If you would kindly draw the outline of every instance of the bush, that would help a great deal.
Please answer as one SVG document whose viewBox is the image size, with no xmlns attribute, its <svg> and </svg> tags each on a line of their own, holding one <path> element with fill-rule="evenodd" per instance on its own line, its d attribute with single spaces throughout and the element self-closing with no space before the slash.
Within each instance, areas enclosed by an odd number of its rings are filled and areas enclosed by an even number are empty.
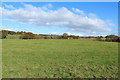
<svg viewBox="0 0 120 80">
<path fill-rule="evenodd" d="M 104 40 L 103 36 L 98 36 L 97 38 L 96 36 L 96 40 L 100 41 L 104 41 Z"/>
<path fill-rule="evenodd" d="M 48 36 L 44 36 L 44 39 L 50 39 L 52 38 Z"/>
<path fill-rule="evenodd" d="M 63 33 L 62 39 L 63 38 L 64 39 L 68 39 L 68 34 L 67 33 Z"/>
<path fill-rule="evenodd" d="M 117 42 L 120 42 L 120 37 L 118 37 Z"/>
<path fill-rule="evenodd" d="M 120 42 L 119 41 L 120 38 L 118 36 L 114 35 L 107 35 L 106 37 L 106 41 L 116 42 Z"/>
<path fill-rule="evenodd" d="M 7 30 L 3 30 L 1 31 L 0 32 L 0 39 L 5 39 L 8 34 L 8 31 Z"/>
<path fill-rule="evenodd" d="M 23 34 L 20 36 L 20 39 L 36 39 L 38 37 L 36 35 L 30 32 L 27 32 Z"/>
<path fill-rule="evenodd" d="M 73 36 L 73 39 L 78 39 L 80 37 L 78 36 Z"/>
</svg>

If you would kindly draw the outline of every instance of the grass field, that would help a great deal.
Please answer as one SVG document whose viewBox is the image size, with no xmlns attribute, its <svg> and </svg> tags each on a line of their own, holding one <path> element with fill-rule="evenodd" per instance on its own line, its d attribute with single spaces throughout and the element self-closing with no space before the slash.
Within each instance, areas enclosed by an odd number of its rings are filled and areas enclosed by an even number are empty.
<svg viewBox="0 0 120 80">
<path fill-rule="evenodd" d="M 95 77 L 100 78 L 104 77 L 105 78 L 117 78 L 118 66 L 118 43 L 116 42 L 89 41 L 77 40 L 20 40 L 8 39 L 4 39 L 3 42 L 3 67 L 3 78 L 43 78 L 47 77 L 51 78 L 55 77 L 56 78 L 60 77 L 61 78 L 91 78 Z"/>
<path fill-rule="evenodd" d="M 19 39 L 20 35 L 9 35 L 5 38 L 10 39 Z"/>
</svg>

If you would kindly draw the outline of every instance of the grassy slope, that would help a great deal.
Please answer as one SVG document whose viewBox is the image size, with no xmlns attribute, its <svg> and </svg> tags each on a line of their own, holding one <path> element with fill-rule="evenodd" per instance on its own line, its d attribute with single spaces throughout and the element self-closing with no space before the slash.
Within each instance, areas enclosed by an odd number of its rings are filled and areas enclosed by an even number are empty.
<svg viewBox="0 0 120 80">
<path fill-rule="evenodd" d="M 112 42 L 108 42 L 90 41 L 70 40 L 3 40 L 3 77 L 20 77 L 18 78 L 25 77 L 51 77 L 78 77 L 82 78 L 86 77 L 90 78 L 95 77 L 117 77 L 117 73 L 118 67 L 117 69 L 118 64 L 117 59 L 118 61 L 118 43 Z"/>
<path fill-rule="evenodd" d="M 9 35 L 5 38 L 10 39 L 19 39 L 20 35 Z"/>
</svg>

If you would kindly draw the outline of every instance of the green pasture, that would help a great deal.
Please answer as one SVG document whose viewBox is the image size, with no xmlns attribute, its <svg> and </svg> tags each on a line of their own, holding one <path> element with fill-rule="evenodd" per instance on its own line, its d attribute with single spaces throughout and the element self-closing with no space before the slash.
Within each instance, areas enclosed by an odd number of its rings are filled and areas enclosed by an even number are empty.
<svg viewBox="0 0 120 80">
<path fill-rule="evenodd" d="M 11 39 L 4 39 L 3 41 L 2 39 L 3 48 L 2 46 L 3 51 L 2 54 L 2 58 L 3 78 L 95 78 L 93 77 L 102 78 L 117 78 L 118 66 L 118 43 L 116 42 L 107 42 L 99 41 L 95 41 L 71 40 L 54 40 L 50 39 L 42 40 L 29 40 Z"/>
</svg>

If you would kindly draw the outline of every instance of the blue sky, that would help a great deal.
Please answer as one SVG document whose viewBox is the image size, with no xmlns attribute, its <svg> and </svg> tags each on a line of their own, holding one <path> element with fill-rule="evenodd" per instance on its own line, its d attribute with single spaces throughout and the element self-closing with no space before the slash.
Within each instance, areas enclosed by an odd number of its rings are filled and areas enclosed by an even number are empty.
<svg viewBox="0 0 120 80">
<path fill-rule="evenodd" d="M 22 0 L 22 2 L 118 2 L 120 0 Z M 3 2 L 21 2 L 21 0 L 0 0 Z"/>
<path fill-rule="evenodd" d="M 118 3 L 116 2 L 3 2 L 2 4 L 2 8 L 0 8 L 2 10 L 3 14 L 2 13 L 3 19 L 1 27 L 2 29 L 6 29 L 16 31 L 29 31 L 34 33 L 43 34 L 59 34 L 68 33 L 71 35 L 90 36 L 96 36 L 103 35 L 103 36 L 111 34 L 117 34 L 118 32 Z"/>
</svg>

